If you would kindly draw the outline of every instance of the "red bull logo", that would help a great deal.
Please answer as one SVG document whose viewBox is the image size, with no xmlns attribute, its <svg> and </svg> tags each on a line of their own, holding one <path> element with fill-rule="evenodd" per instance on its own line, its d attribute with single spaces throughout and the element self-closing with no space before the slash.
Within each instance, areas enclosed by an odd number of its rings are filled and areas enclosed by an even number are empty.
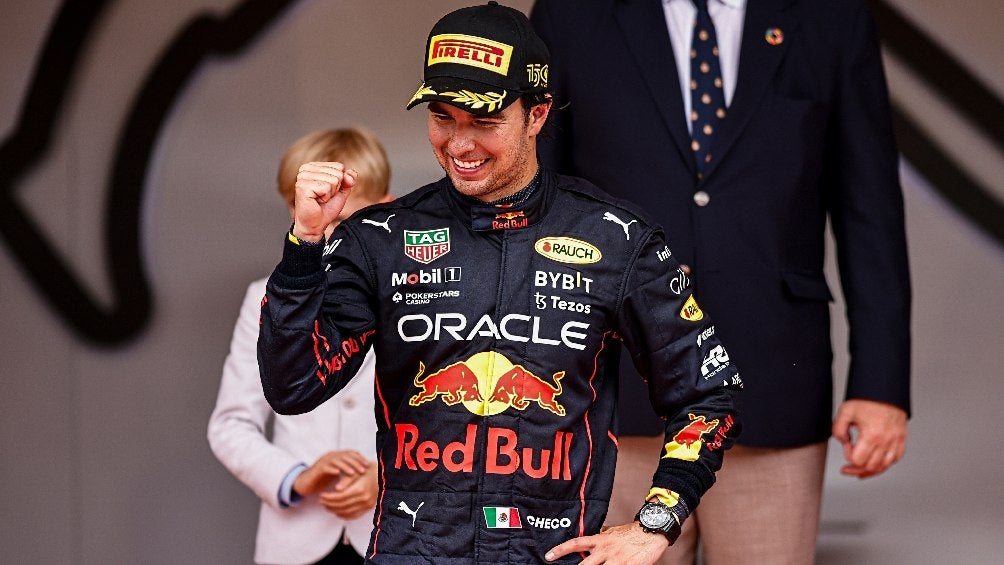
<svg viewBox="0 0 1004 565">
<path fill-rule="evenodd" d="M 357 337 L 347 337 L 338 347 L 332 347 L 327 338 L 320 330 L 319 322 L 315 320 L 312 336 L 314 346 L 313 348 L 318 368 L 315 373 L 318 379 L 326 386 L 327 379 L 330 375 L 338 373 L 343 369 L 348 360 L 361 352 L 370 336 L 374 334 L 375 330 L 366 331 Z"/>
<path fill-rule="evenodd" d="M 512 211 L 496 214 L 491 226 L 495 230 L 518 229 L 528 226 L 529 219 L 525 215 L 524 211 Z"/>
<path fill-rule="evenodd" d="M 566 416 L 566 409 L 556 398 L 562 394 L 561 380 L 565 374 L 563 370 L 552 375 L 553 385 L 519 365 L 512 364 L 504 355 L 490 351 L 475 354 L 465 361 L 457 362 L 424 377 L 425 363 L 419 363 L 419 370 L 412 382 L 420 391 L 409 399 L 409 404 L 414 407 L 439 398 L 448 405 L 463 404 L 466 409 L 475 414 L 482 416 L 498 414 L 511 407 L 523 411 L 533 404 L 558 416 Z M 482 391 L 492 391 L 487 397 Z"/>
<path fill-rule="evenodd" d="M 721 448 L 728 433 L 734 425 L 734 418 L 730 415 L 726 415 L 726 416 L 721 427 L 716 430 L 714 439 L 706 445 L 709 451 L 714 451 Z"/>
<path fill-rule="evenodd" d="M 447 405 L 454 405 L 462 401 L 479 402 L 483 400 L 479 391 L 478 376 L 463 362 L 455 363 L 422 379 L 421 376 L 425 369 L 424 363 L 419 362 L 419 372 L 414 379 L 414 384 L 422 390 L 408 401 L 410 405 L 417 406 L 441 396 Z"/>
<path fill-rule="evenodd" d="M 519 446 L 517 432 L 507 428 L 488 426 L 484 450 L 485 472 L 489 474 L 511 475 L 519 471 L 532 478 L 539 479 L 549 477 L 555 480 L 571 481 L 572 476 L 570 468 L 569 452 L 573 436 L 571 432 L 555 431 L 552 447 L 538 449 L 528 446 Z M 441 469 L 454 473 L 472 473 L 474 468 L 474 456 L 477 446 L 478 424 L 467 424 L 464 440 L 446 443 L 443 447 L 433 439 L 425 439 L 416 424 L 398 423 L 394 426 L 397 442 L 397 453 L 394 464 L 396 469 L 431 472 Z"/>
<path fill-rule="evenodd" d="M 562 392 L 560 380 L 565 375 L 564 370 L 553 375 L 556 386 L 551 385 L 545 381 L 525 370 L 522 366 L 516 365 L 497 379 L 495 387 L 489 402 L 505 403 L 523 411 L 532 401 L 536 402 L 540 407 L 560 416 L 565 416 L 565 408 L 554 399 Z"/>
<path fill-rule="evenodd" d="M 703 444 L 702 437 L 716 428 L 719 422 L 718 418 L 708 422 L 704 415 L 696 416 L 692 413 L 687 415 L 691 421 L 675 434 L 672 441 L 665 445 L 666 452 L 663 458 L 674 458 L 689 461 L 694 461 L 698 459 L 700 450 Z"/>
</svg>

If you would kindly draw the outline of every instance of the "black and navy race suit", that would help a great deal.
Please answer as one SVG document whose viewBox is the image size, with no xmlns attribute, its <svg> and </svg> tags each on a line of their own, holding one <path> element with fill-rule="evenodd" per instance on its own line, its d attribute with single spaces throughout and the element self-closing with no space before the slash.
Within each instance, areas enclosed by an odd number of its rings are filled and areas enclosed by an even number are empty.
<svg viewBox="0 0 1004 565">
<path fill-rule="evenodd" d="M 270 278 L 262 312 L 259 358 L 264 393 L 276 412 L 286 414 L 307 412 L 343 388 L 372 346 L 376 352 L 375 416 L 377 420 L 380 488 L 368 561 L 389 564 L 543 563 L 544 552 L 567 539 L 599 532 L 610 496 L 617 448 L 617 366 L 623 343 L 647 381 L 653 406 L 666 420 L 666 444 L 652 483 L 678 494 L 692 509 L 713 481 L 724 452 L 740 429 L 735 398 L 742 383 L 708 316 L 701 311 L 660 230 L 647 223 L 638 209 L 612 198 L 583 180 L 542 172 L 540 187 L 520 206 L 500 207 L 472 203 L 444 179 L 390 203 L 368 207 L 341 224 L 325 245 L 286 243 L 282 260 Z M 325 247 L 331 253 L 329 266 L 321 261 Z M 559 562 L 579 562 L 576 554 Z"/>
</svg>

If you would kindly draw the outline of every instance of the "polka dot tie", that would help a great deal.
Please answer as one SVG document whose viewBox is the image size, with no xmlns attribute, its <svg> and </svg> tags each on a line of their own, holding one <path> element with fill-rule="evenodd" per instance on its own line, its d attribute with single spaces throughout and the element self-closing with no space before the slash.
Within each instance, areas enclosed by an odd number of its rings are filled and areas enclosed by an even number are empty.
<svg viewBox="0 0 1004 565">
<path fill-rule="evenodd" d="M 719 62 L 717 41 L 714 26 L 708 11 L 708 0 L 693 0 L 697 10 L 690 54 L 691 64 L 691 77 L 690 86 L 692 102 L 690 119 L 692 141 L 691 143 L 699 178 L 712 160 L 713 156 L 710 152 L 713 137 L 726 114 L 724 94 L 722 86 L 722 75 Z"/>
</svg>

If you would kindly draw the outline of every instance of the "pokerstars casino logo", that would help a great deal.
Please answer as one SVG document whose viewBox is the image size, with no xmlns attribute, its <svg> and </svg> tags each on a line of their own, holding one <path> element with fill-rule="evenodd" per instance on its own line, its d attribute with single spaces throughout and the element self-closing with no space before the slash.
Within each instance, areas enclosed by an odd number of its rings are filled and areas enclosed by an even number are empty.
<svg viewBox="0 0 1004 565">
<path fill-rule="evenodd" d="M 600 250 L 591 244 L 574 238 L 553 236 L 541 238 L 534 243 L 534 250 L 541 255 L 556 262 L 571 264 L 589 264 L 598 262 L 602 257 Z"/>
<path fill-rule="evenodd" d="M 412 259 L 424 264 L 430 263 L 446 254 L 450 251 L 450 240 L 449 227 L 436 229 L 419 231 L 404 230 L 404 246 L 405 254 Z"/>
<path fill-rule="evenodd" d="M 412 382 L 420 391 L 409 399 L 409 405 L 416 406 L 439 399 L 448 405 L 462 404 L 468 411 L 480 416 L 497 415 L 511 407 L 522 411 L 534 404 L 558 416 L 565 416 L 567 410 L 557 399 L 562 393 L 561 379 L 565 376 L 564 370 L 552 374 L 553 385 L 520 365 L 515 365 L 500 353 L 489 351 L 475 354 L 466 360 L 457 362 L 431 374 L 425 374 L 426 366 L 420 362 L 418 372 Z"/>
</svg>

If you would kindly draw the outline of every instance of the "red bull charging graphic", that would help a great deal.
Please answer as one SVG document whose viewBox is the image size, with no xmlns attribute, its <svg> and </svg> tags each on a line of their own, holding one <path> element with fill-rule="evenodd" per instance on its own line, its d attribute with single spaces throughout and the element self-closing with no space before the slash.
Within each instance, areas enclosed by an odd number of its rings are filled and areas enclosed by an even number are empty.
<svg viewBox="0 0 1004 565">
<path fill-rule="evenodd" d="M 442 469 L 454 473 L 473 473 L 475 452 L 484 450 L 485 472 L 492 474 L 511 474 L 520 472 L 530 477 L 570 481 L 572 477 L 569 453 L 574 434 L 557 429 L 547 447 L 522 445 L 517 431 L 500 426 L 489 426 L 485 435 L 486 445 L 478 446 L 478 424 L 470 424 L 452 441 L 442 443 L 424 435 L 418 424 L 398 423 L 394 427 L 397 443 L 395 468 L 426 472 Z M 413 382 L 418 391 L 407 401 L 412 407 L 431 402 L 442 402 L 450 407 L 460 405 L 477 416 L 495 415 L 511 408 L 522 411 L 539 409 L 558 416 L 566 416 L 566 410 L 560 401 L 564 371 L 554 373 L 548 381 L 496 352 L 482 352 L 428 374 L 424 363 L 420 363 Z"/>
<path fill-rule="evenodd" d="M 695 461 L 699 458 L 700 450 L 703 445 L 703 436 L 714 430 L 719 424 L 718 418 L 707 422 L 704 415 L 695 416 L 692 412 L 688 416 L 691 421 L 675 434 L 671 442 L 665 444 L 666 452 L 662 458 L 672 458 L 690 461 Z"/>
<path fill-rule="evenodd" d="M 496 415 L 511 407 L 520 410 L 525 410 L 533 404 L 558 416 L 565 416 L 566 409 L 557 399 L 562 393 L 561 381 L 565 374 L 563 370 L 553 374 L 551 378 L 554 384 L 532 373 L 522 366 L 511 363 L 504 355 L 491 351 L 478 353 L 465 360 L 450 365 L 434 373 L 425 375 L 425 365 L 421 363 L 413 382 L 420 391 L 409 399 L 409 404 L 414 407 L 438 398 L 450 406 L 460 403 L 471 412 L 480 416 Z"/>
</svg>

